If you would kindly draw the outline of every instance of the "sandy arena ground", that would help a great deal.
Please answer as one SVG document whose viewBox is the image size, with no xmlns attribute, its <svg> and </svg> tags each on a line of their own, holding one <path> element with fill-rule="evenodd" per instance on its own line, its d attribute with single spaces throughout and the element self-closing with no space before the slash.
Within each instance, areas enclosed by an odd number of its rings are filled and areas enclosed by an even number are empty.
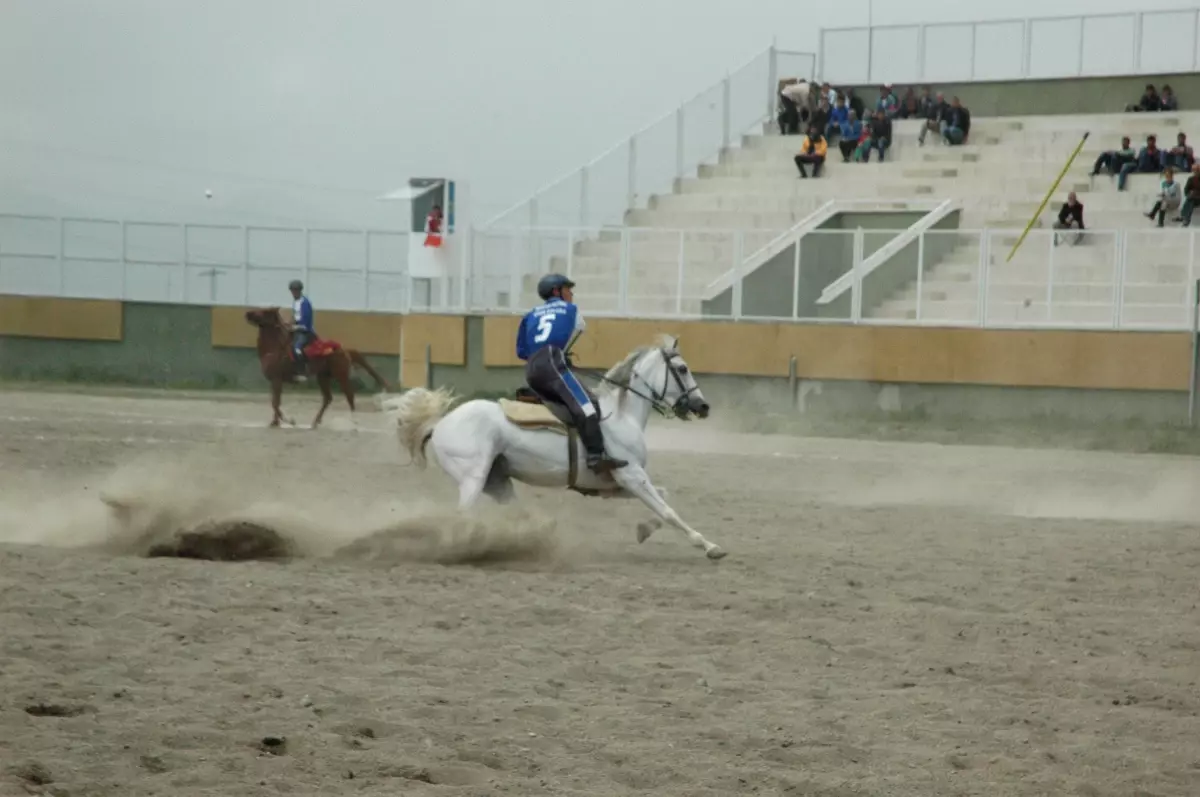
<svg viewBox="0 0 1200 797">
<path fill-rule="evenodd" d="M 455 493 L 444 473 L 410 468 L 378 413 L 360 413 L 358 433 L 347 429 L 345 406 L 335 403 L 327 429 L 268 431 L 265 395 L 252 402 L 9 392 L 0 400 L 0 795 L 624 795 L 1197 795 L 1200 785 L 1199 461 L 1180 458 L 759 437 L 720 433 L 718 421 L 652 427 L 652 471 L 677 509 L 730 554 L 715 565 L 665 527 L 639 547 L 633 528 L 648 512 L 636 504 L 519 487 L 522 505 L 460 518 L 447 508 Z M 250 520 L 283 534 L 299 556 L 289 563 L 220 563 L 143 556 L 151 547 L 205 521 Z M 119 519 L 98 500 L 102 492 L 137 508 Z M 313 409 L 290 394 L 286 406 L 305 422 Z"/>
</svg>

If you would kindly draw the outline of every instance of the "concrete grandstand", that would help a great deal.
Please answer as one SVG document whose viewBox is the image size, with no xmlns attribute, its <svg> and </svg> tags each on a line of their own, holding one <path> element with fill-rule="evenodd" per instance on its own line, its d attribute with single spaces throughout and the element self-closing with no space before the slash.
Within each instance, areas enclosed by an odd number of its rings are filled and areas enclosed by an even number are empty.
<svg viewBox="0 0 1200 797">
<path fill-rule="evenodd" d="M 918 146 L 919 120 L 895 120 L 893 144 L 884 162 L 844 163 L 832 143 L 820 178 L 800 180 L 793 162 L 802 138 L 782 135 L 772 118 L 721 151 L 717 158 L 627 210 L 620 225 L 555 240 L 530 226 L 526 235 L 539 239 L 530 275 L 548 269 L 570 272 L 595 312 L 628 315 L 754 318 L 826 318 L 881 323 L 1149 328 L 1183 328 L 1190 322 L 1196 244 L 1169 212 L 1165 230 L 1145 218 L 1159 192 L 1159 174 L 1134 174 L 1123 192 L 1109 175 L 1089 176 L 1097 157 L 1129 136 L 1136 151 L 1154 134 L 1165 149 L 1174 145 L 1176 134 L 1200 130 L 1200 111 L 1127 113 L 1123 104 L 1136 101 L 1141 85 L 1164 78 L 1121 78 L 1122 99 L 1084 89 L 1078 102 L 1058 102 L 1063 113 L 1047 113 L 1043 103 L 1029 99 L 1022 114 L 1020 92 L 998 102 L 995 86 L 946 85 L 973 113 L 970 134 L 964 145 L 950 146 L 932 134 L 925 146 Z M 1086 235 L 1057 244 L 1051 227 L 1068 192 L 1076 192 L 1085 207 Z M 1011 261 L 1009 253 L 1086 131 L 1089 138 Z M 526 279 L 517 306 L 534 300 Z M 872 107 L 872 86 L 855 86 Z M 833 248 L 817 241 L 838 237 L 847 241 Z M 1075 80 L 1061 80 L 1058 97 Z M 1187 75 L 1165 78 L 1187 85 Z"/>
</svg>

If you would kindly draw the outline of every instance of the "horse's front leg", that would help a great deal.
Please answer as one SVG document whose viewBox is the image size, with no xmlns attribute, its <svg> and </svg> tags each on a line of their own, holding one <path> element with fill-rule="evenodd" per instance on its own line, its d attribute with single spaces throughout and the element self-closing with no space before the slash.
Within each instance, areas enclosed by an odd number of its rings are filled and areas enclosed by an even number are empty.
<svg viewBox="0 0 1200 797">
<path fill-rule="evenodd" d="M 665 522 L 679 529 L 695 547 L 702 548 L 710 559 L 716 560 L 726 556 L 725 552 L 717 545 L 707 540 L 698 532 L 685 523 L 675 510 L 669 506 L 661 496 L 660 491 L 653 485 L 644 469 L 634 464 L 630 464 L 625 467 L 612 471 L 611 475 L 624 489 L 639 499 L 659 516 Z M 653 527 L 643 533 L 643 526 L 639 525 L 638 534 L 641 542 L 653 532 Z"/>
<path fill-rule="evenodd" d="M 282 378 L 271 377 L 271 393 L 273 417 L 269 427 L 279 427 L 283 418 L 281 410 Z"/>
</svg>

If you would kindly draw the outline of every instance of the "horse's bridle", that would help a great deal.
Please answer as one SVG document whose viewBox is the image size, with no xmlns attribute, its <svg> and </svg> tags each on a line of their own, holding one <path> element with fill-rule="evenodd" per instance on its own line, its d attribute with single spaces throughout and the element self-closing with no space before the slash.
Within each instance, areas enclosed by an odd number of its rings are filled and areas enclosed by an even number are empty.
<svg viewBox="0 0 1200 797">
<path fill-rule="evenodd" d="M 666 367 L 666 373 L 661 391 L 656 391 L 646 378 L 634 372 L 634 376 L 638 376 L 650 391 L 650 395 L 641 392 L 630 384 L 622 384 L 601 374 L 595 374 L 600 379 L 632 393 L 648 401 L 655 410 L 667 418 L 673 415 L 682 420 L 688 420 L 692 414 L 687 400 L 691 394 L 699 389 L 698 385 L 687 389 L 677 368 L 672 365 L 673 353 L 669 354 L 664 347 L 658 349 Z M 665 400 L 670 378 L 673 378 L 681 394 L 672 405 L 666 404 Z"/>
</svg>

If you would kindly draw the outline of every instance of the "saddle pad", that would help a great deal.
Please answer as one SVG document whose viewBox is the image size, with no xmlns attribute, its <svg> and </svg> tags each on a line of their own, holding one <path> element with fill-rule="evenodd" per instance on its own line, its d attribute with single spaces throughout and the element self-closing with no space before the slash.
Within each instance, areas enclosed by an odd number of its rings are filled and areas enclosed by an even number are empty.
<svg viewBox="0 0 1200 797">
<path fill-rule="evenodd" d="M 548 408 L 541 404 L 534 404 L 501 398 L 498 402 L 507 419 L 514 424 L 526 428 L 535 428 L 558 432 L 564 435 L 568 433 L 568 429 Z"/>
</svg>

